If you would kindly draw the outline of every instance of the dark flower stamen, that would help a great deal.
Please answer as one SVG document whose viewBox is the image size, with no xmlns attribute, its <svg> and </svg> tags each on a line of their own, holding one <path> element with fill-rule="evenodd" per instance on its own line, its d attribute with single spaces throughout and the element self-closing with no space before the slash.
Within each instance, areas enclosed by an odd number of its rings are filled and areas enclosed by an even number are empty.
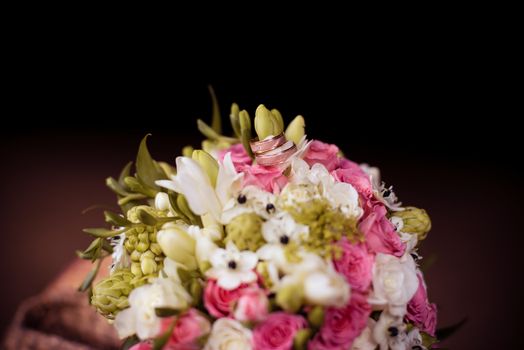
<svg viewBox="0 0 524 350">
<path fill-rule="evenodd" d="M 285 245 L 289 243 L 289 237 L 286 235 L 284 235 L 280 237 L 280 242 Z"/>
<path fill-rule="evenodd" d="M 243 204 L 246 203 L 247 199 L 245 195 L 240 194 L 237 199 L 237 200 L 239 204 Z"/>
<path fill-rule="evenodd" d="M 228 262 L 228 267 L 231 269 L 236 269 L 237 265 L 235 261 L 232 260 Z"/>
<path fill-rule="evenodd" d="M 274 205 L 271 203 L 270 203 L 266 205 L 266 211 L 269 213 L 271 213 L 275 211 L 276 210 Z"/>
<path fill-rule="evenodd" d="M 397 327 L 389 327 L 388 330 L 390 334 L 390 336 L 395 337 L 397 336 L 399 332 Z"/>
</svg>

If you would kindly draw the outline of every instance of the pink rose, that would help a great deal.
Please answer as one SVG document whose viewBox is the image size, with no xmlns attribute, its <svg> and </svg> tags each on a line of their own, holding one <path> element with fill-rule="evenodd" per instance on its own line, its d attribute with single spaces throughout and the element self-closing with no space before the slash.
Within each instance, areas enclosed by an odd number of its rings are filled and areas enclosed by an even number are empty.
<svg viewBox="0 0 524 350">
<path fill-rule="evenodd" d="M 347 281 L 350 285 L 352 290 L 360 292 L 367 292 L 371 284 L 372 278 L 372 268 L 374 260 L 374 256 L 368 252 L 367 247 L 363 243 L 355 244 L 351 244 L 344 237 L 342 240 L 338 242 L 338 246 L 342 249 L 342 253 L 339 259 L 334 260 L 334 265 L 336 270 L 345 277 Z"/>
<path fill-rule="evenodd" d="M 317 163 L 320 163 L 324 165 L 328 171 L 335 170 L 339 162 L 338 153 L 339 150 L 337 146 L 330 144 L 324 143 L 315 139 L 311 143 L 305 155 L 304 160 L 311 166 Z"/>
<path fill-rule="evenodd" d="M 371 313 L 371 308 L 367 301 L 367 297 L 359 293 L 353 293 L 349 304 L 343 308 L 328 308 L 325 314 L 324 323 L 319 331 L 312 340 L 308 343 L 308 350 L 346 350 L 351 348 L 353 342 L 367 326 L 367 321 Z"/>
<path fill-rule="evenodd" d="M 279 193 L 282 188 L 286 185 L 288 181 L 287 177 L 283 175 L 283 170 L 276 167 L 269 167 L 263 166 L 256 164 L 257 165 L 247 166 L 243 167 L 244 175 L 244 186 L 253 185 L 258 187 L 266 191 L 274 193 Z"/>
<path fill-rule="evenodd" d="M 435 304 L 430 304 L 428 299 L 427 292 L 422 273 L 419 270 L 418 274 L 419 282 L 419 286 L 417 291 L 407 306 L 407 313 L 406 318 L 413 323 L 416 327 L 432 336 L 436 335 L 435 334 L 437 319 L 437 309 Z"/>
<path fill-rule="evenodd" d="M 387 219 L 386 215 L 387 211 L 384 205 L 380 203 L 372 201 L 368 201 L 364 207 L 364 215 L 359 225 L 359 230 L 364 234 L 367 246 L 370 251 L 376 253 L 383 253 L 393 255 L 400 258 L 404 253 L 405 249 L 405 244 L 401 242 L 399 235 L 396 233 L 395 226 Z"/>
<path fill-rule="evenodd" d="M 241 295 L 236 304 L 234 314 L 234 318 L 242 322 L 246 322 L 250 321 L 257 322 L 264 320 L 267 316 L 269 307 L 269 301 L 265 292 L 258 288 L 253 287 L 241 290 Z"/>
<path fill-rule="evenodd" d="M 331 172 L 331 174 L 337 181 L 351 184 L 357 191 L 360 195 L 364 197 L 369 198 L 373 196 L 373 190 L 371 182 L 369 176 L 361 169 L 359 165 L 347 159 L 341 159 L 339 163 L 339 168 Z"/>
<path fill-rule="evenodd" d="M 198 342 L 200 338 L 210 333 L 211 329 L 211 325 L 208 319 L 203 316 L 200 312 L 195 309 L 190 309 L 176 319 L 176 323 L 172 333 L 167 343 L 165 348 L 171 350 L 197 350 L 201 347 Z M 169 330 L 172 324 L 175 320 L 175 317 L 171 317 L 162 319 L 161 331 L 159 337 Z"/>
<path fill-rule="evenodd" d="M 213 316 L 217 318 L 231 316 L 234 310 L 233 309 L 234 305 L 238 300 L 242 294 L 242 289 L 247 288 L 248 284 L 241 284 L 238 288 L 231 290 L 226 290 L 218 286 L 216 280 L 210 278 L 207 282 L 204 293 L 204 304 L 209 313 Z"/>
<path fill-rule="evenodd" d="M 271 313 L 265 321 L 257 325 L 253 333 L 253 339 L 255 346 L 255 350 L 287 350 L 292 348 L 295 335 L 297 331 L 307 326 L 307 322 L 302 316 L 280 312 L 274 312 L 276 313 Z"/>
<path fill-rule="evenodd" d="M 245 149 L 241 143 L 239 143 L 219 152 L 219 158 L 222 162 L 227 153 L 231 151 L 231 159 L 234 165 L 237 172 L 243 171 L 244 166 L 253 164 L 251 159 L 245 150 Z"/>
<path fill-rule="evenodd" d="M 153 349 L 152 345 L 150 341 L 145 341 L 136 344 L 132 346 L 129 350 L 151 350 Z"/>
</svg>

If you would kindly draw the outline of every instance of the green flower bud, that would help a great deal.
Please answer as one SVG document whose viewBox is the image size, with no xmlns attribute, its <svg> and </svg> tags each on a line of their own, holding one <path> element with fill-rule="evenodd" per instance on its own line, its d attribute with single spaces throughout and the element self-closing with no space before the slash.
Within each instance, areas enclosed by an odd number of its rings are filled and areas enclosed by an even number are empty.
<svg viewBox="0 0 524 350">
<path fill-rule="evenodd" d="M 254 123 L 255 125 L 255 129 L 257 133 L 259 140 L 263 140 L 269 136 L 275 135 L 274 131 L 274 127 L 273 118 L 271 113 L 265 106 L 261 104 L 256 110 Z"/>
<path fill-rule="evenodd" d="M 114 319 L 115 315 L 120 311 L 128 307 L 129 307 L 128 296 L 133 288 L 130 282 L 134 275 L 128 270 L 118 270 L 109 277 L 101 281 L 93 287 L 93 293 L 91 299 L 91 304 L 96 307 L 97 311 L 101 314 L 110 319 Z"/>
<path fill-rule="evenodd" d="M 159 244 L 157 243 L 151 243 L 150 248 L 152 252 L 156 255 L 160 255 L 162 254 L 162 250 Z M 156 234 L 155 236 L 155 241 L 156 239 Z"/>
<path fill-rule="evenodd" d="M 141 223 L 139 213 L 142 210 L 153 216 L 158 217 L 166 217 L 166 213 L 162 211 L 158 210 L 146 205 L 140 205 L 132 208 L 128 210 L 127 215 L 127 219 L 133 223 Z M 143 232 L 142 230 L 138 233 Z"/>
<path fill-rule="evenodd" d="M 308 316 L 308 320 L 311 325 L 315 328 L 320 328 L 322 325 L 324 321 L 324 310 L 322 306 L 315 306 L 309 311 Z"/>
<path fill-rule="evenodd" d="M 285 132 L 286 139 L 293 141 L 297 145 L 305 134 L 305 122 L 304 118 L 300 115 L 299 116 L 295 117 L 291 123 L 288 126 Z"/>
<path fill-rule="evenodd" d="M 276 109 L 272 109 L 271 112 L 273 118 L 275 129 L 274 128 L 275 135 L 277 135 L 281 134 L 284 130 L 284 123 L 283 118 L 280 112 Z M 275 125 L 276 122 L 276 127 Z"/>
<path fill-rule="evenodd" d="M 140 267 L 144 275 L 148 275 L 152 274 L 157 271 L 157 264 L 154 260 L 153 258 L 144 258 L 146 259 L 141 259 Z"/>
<path fill-rule="evenodd" d="M 308 341 L 311 338 L 312 334 L 312 330 L 308 328 L 304 328 L 306 329 L 301 329 L 297 331 L 294 338 L 293 347 L 294 350 L 306 350 Z"/>
<path fill-rule="evenodd" d="M 269 269 L 268 264 L 266 261 L 261 261 L 257 264 L 256 269 L 258 273 L 261 277 L 262 281 L 263 284 L 266 289 L 270 290 L 273 288 L 274 284 L 272 278 L 271 278 Z"/>
<path fill-rule="evenodd" d="M 141 264 L 138 262 L 132 262 L 131 266 L 131 270 L 132 274 L 136 277 L 142 277 L 143 273 L 142 274 Z"/>
<path fill-rule="evenodd" d="M 216 160 L 208 153 L 202 150 L 194 150 L 192 156 L 193 160 L 197 162 L 207 174 L 210 180 L 213 187 L 216 185 L 216 181 L 218 174 L 218 164 Z"/>
<path fill-rule="evenodd" d="M 246 213 L 238 216 L 231 220 L 226 226 L 226 232 L 225 243 L 231 241 L 241 250 L 246 250 L 255 251 L 266 243 L 263 238 L 261 229 L 263 221 L 261 217 L 254 213 Z"/>
<path fill-rule="evenodd" d="M 185 146 L 182 150 L 182 154 L 184 157 L 188 157 L 191 158 L 194 150 L 193 147 L 188 145 L 189 146 Z"/>
<path fill-rule="evenodd" d="M 139 251 L 135 250 L 133 250 L 133 252 L 131 254 L 131 259 L 133 262 L 137 262 L 140 261 L 141 253 Z"/>
<path fill-rule="evenodd" d="M 200 302 L 202 295 L 202 285 L 198 279 L 197 278 L 193 278 L 190 283 L 189 286 L 188 291 L 192 298 L 195 307 Z"/>
<path fill-rule="evenodd" d="M 300 285 L 289 284 L 281 287 L 278 291 L 276 297 L 276 303 L 283 309 L 288 312 L 295 313 L 300 309 L 302 305 L 304 300 L 303 289 Z"/>
<path fill-rule="evenodd" d="M 419 241 L 424 240 L 431 228 L 431 221 L 427 213 L 424 209 L 420 209 L 415 207 L 407 207 L 402 211 L 398 211 L 394 212 L 392 216 L 401 218 L 403 222 L 402 232 L 412 233 L 417 235 Z"/>
<path fill-rule="evenodd" d="M 237 137 L 241 137 L 240 119 L 239 116 L 240 112 L 238 104 L 234 103 L 231 106 L 230 120 L 234 132 Z"/>
<path fill-rule="evenodd" d="M 149 243 L 144 242 L 140 242 L 136 247 L 136 250 L 141 253 L 142 253 L 148 250 L 149 248 Z"/>
<path fill-rule="evenodd" d="M 148 232 L 138 233 L 138 238 L 139 242 L 149 243 L 149 234 Z"/>
</svg>

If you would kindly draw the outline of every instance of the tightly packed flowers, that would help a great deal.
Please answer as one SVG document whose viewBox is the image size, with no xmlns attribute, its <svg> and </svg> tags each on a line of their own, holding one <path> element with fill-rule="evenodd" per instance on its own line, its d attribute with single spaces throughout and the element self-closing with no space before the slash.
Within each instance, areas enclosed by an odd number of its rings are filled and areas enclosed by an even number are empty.
<svg viewBox="0 0 524 350">
<path fill-rule="evenodd" d="M 284 131 L 283 119 L 278 111 L 259 106 L 253 120 L 234 103 L 230 115 L 234 136 L 222 136 L 218 108 L 215 102 L 212 126 L 198 120 L 198 127 L 206 137 L 201 150 L 186 147 L 174 166 L 151 159 L 145 137 L 141 144 L 135 165 L 136 173 L 131 175 L 131 164 L 127 165 L 118 179 L 108 178 L 107 185 L 117 194 L 122 213 L 104 212 L 111 229 L 85 229 L 96 239 L 80 256 L 98 262 L 97 267 L 87 278 L 81 289 L 91 289 L 91 304 L 103 315 L 112 321 L 120 337 L 137 342 L 132 349 L 200 349 L 215 350 L 238 349 L 273 350 L 298 349 L 320 350 L 351 349 L 426 349 L 435 343 L 436 307 L 428 301 L 427 288 L 418 265 L 421 258 L 416 249 L 432 227 L 425 210 L 401 205 L 392 189 L 381 182 L 378 169 L 364 164 L 360 165 L 344 157 L 337 146 L 306 138 L 303 117 L 297 116 Z M 112 259 L 110 276 L 91 286 L 101 261 L 106 257 Z M 276 139 L 281 143 L 265 154 L 257 153 L 257 142 Z M 252 139 L 251 124 L 255 130 L 257 139 Z"/>
</svg>

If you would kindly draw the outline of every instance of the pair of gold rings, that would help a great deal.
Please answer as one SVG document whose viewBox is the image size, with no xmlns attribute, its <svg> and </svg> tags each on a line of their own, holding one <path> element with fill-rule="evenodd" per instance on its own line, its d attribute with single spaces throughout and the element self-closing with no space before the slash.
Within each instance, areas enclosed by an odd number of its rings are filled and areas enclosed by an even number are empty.
<svg viewBox="0 0 524 350">
<path fill-rule="evenodd" d="M 260 141 L 256 138 L 250 141 L 250 145 L 251 149 L 255 155 L 258 164 L 266 166 L 273 166 L 278 165 L 286 161 L 296 150 L 295 144 L 291 141 L 287 141 L 283 133 Z"/>
</svg>

